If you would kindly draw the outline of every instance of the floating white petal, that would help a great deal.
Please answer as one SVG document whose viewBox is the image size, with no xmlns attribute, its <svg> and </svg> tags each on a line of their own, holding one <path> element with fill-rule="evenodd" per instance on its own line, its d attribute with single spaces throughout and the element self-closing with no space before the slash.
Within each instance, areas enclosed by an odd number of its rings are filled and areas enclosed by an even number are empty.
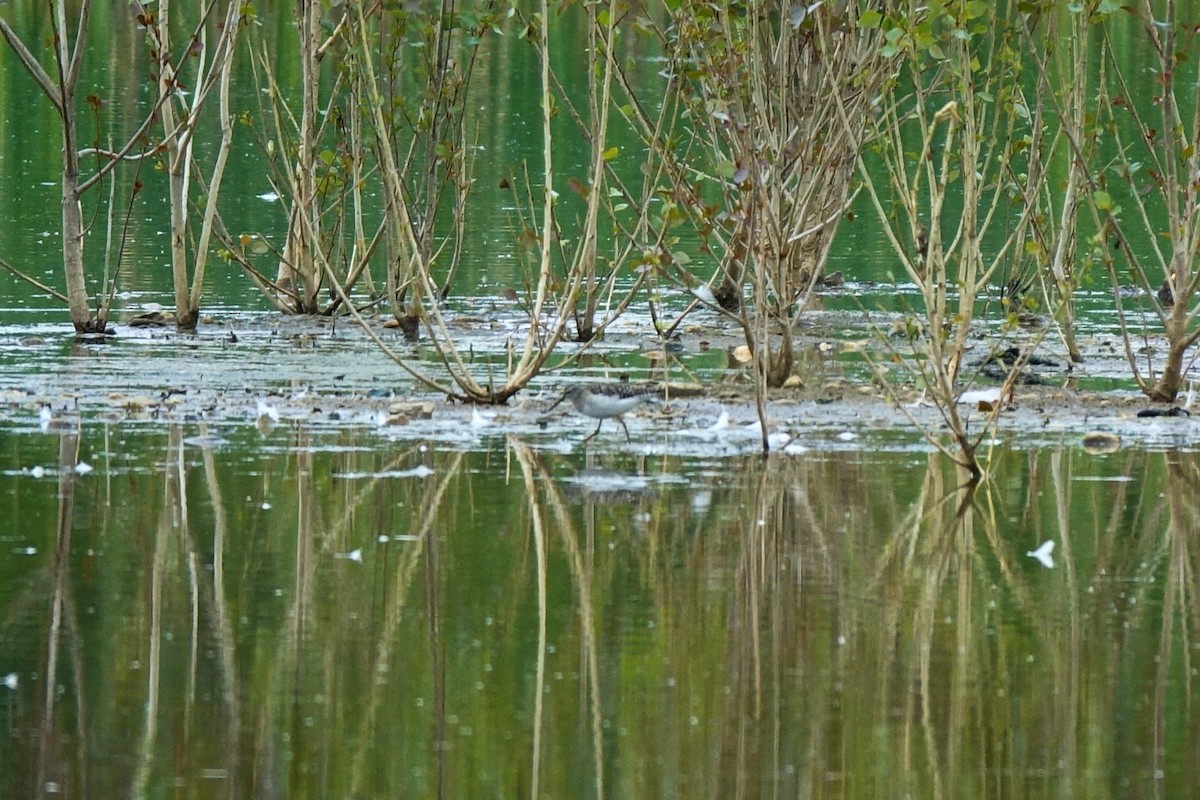
<svg viewBox="0 0 1200 800">
<path fill-rule="evenodd" d="M 974 405 L 995 406 L 1001 402 L 1001 387 L 991 387 L 988 388 L 963 392 L 958 399 L 958 404 Z"/>
<path fill-rule="evenodd" d="M 730 427 L 730 417 L 727 411 L 722 411 L 719 417 L 715 423 L 707 429 L 708 431 L 717 432 L 725 430 Z"/>
<path fill-rule="evenodd" d="M 1055 545 L 1054 540 L 1048 540 L 1041 545 L 1035 550 L 1027 552 L 1027 556 L 1037 559 L 1045 568 L 1054 568 L 1054 561 L 1052 555 Z"/>
<path fill-rule="evenodd" d="M 794 437 L 783 431 L 773 431 L 768 436 L 768 445 L 772 451 L 776 451 L 781 450 L 791 443 Z"/>
<path fill-rule="evenodd" d="M 423 464 L 407 470 L 390 471 L 386 473 L 386 477 L 393 478 L 415 477 L 420 478 L 426 478 L 434 474 L 434 470 Z"/>
</svg>

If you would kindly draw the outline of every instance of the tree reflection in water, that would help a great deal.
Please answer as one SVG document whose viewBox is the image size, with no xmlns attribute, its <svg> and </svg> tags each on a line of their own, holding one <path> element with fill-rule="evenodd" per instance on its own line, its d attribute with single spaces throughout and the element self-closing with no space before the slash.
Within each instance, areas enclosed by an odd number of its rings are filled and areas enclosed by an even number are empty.
<svg viewBox="0 0 1200 800">
<path fill-rule="evenodd" d="M 22 797 L 45 791 L 80 797 L 217 793 L 226 796 L 913 796 L 1185 796 L 1200 780 L 1192 659 L 1200 621 L 1196 574 L 1200 470 L 1195 453 L 1123 451 L 1100 459 L 1073 448 L 998 453 L 990 480 L 975 489 L 941 458 L 911 453 L 822 453 L 710 463 L 617 454 L 582 462 L 511 439 L 483 452 L 443 452 L 421 445 L 388 454 L 352 433 L 320 434 L 302 427 L 229 441 L 174 425 L 165 434 L 88 427 L 57 432 L 57 456 L 38 443 L 9 458 L 57 460 L 55 474 L 39 480 L 26 463 L 8 463 L 0 487 L 21 502 L 2 533 L 13 554 L 0 577 L 0 673 L 15 676 L 3 693 L 2 794 Z M 602 465 L 616 488 L 589 493 L 564 477 Z M 1053 570 L 1025 555 L 1047 539 L 1057 543 Z M 83 451 L 97 468 L 90 476 L 74 470 Z"/>
</svg>

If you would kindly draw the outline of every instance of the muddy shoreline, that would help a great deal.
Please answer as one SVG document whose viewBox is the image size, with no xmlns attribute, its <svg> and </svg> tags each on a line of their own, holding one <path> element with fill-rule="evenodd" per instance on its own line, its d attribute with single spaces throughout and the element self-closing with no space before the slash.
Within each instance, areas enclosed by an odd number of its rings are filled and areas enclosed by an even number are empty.
<svg viewBox="0 0 1200 800">
<path fill-rule="evenodd" d="M 216 434 L 253 425 L 265 434 L 304 425 L 315 431 L 362 430 L 377 433 L 381 442 L 422 439 L 466 450 L 484 446 L 495 436 L 515 435 L 554 450 L 572 450 L 596 424 L 563 404 L 547 417 L 546 411 L 569 382 L 629 379 L 657 383 L 665 376 L 673 388 L 662 405 L 627 416 L 631 444 L 616 423 L 606 423 L 588 449 L 705 456 L 761 451 L 761 438 L 750 380 L 733 354 L 739 339 L 727 327 L 690 326 L 668 353 L 640 333 L 635 320 L 609 335 L 582 367 L 545 374 L 503 406 L 485 409 L 457 403 L 417 386 L 358 329 L 344 322 L 246 314 L 211 320 L 197 335 L 180 335 L 169 329 L 127 328 L 104 343 L 80 343 L 59 328 L 0 333 L 8 367 L 0 375 L 0 418 L 19 430 L 46 431 L 65 424 L 198 425 Z M 789 451 L 862 449 L 929 449 L 919 429 L 941 430 L 940 416 L 908 380 L 895 379 L 892 398 L 872 377 L 864 355 L 884 364 L 892 346 L 863 324 L 837 313 L 816 316 L 797 333 L 797 386 L 771 392 L 769 410 L 773 445 Z M 1131 384 L 1119 341 L 1103 335 L 1085 339 L 1085 362 L 1067 370 L 1049 345 L 1041 348 L 1050 366 L 1037 371 L 1036 384 L 1017 386 L 1012 406 L 1000 414 L 995 439 L 1012 448 L 1077 445 L 1090 433 L 1103 432 L 1119 438 L 1120 447 L 1190 448 L 1200 444 L 1200 424 L 1190 416 L 1138 416 L 1187 405 L 1185 396 L 1172 406 L 1157 405 L 1130 388 L 1099 390 L 1088 385 Z M 472 315 L 458 323 L 468 347 L 485 358 L 503 354 L 503 337 L 519 335 L 518 324 Z M 435 373 L 427 344 L 410 345 L 388 332 L 401 354 Z M 988 349 L 982 335 L 967 374 L 974 374 Z M 986 412 L 962 405 L 971 425 L 984 426 Z M 996 385 L 988 376 L 976 376 L 973 387 Z"/>
</svg>

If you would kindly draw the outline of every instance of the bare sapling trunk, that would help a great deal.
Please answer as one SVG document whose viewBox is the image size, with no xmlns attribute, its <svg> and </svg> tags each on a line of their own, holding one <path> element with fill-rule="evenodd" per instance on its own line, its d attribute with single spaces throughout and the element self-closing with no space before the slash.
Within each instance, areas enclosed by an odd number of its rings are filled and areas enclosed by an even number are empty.
<svg viewBox="0 0 1200 800">
<path fill-rule="evenodd" d="M 365 135 L 359 109 L 366 104 L 353 69 L 335 69 L 328 87 L 322 90 L 321 63 L 332 50 L 336 59 L 353 64 L 346 51 L 358 46 L 359 34 L 354 24 L 364 0 L 349 0 L 332 7 L 329 18 L 322 18 L 320 3 L 299 2 L 296 7 L 298 39 L 301 56 L 299 109 L 295 108 L 277 79 L 273 62 L 277 55 L 267 42 L 256 40 L 250 65 L 253 70 L 260 112 L 254 123 L 267 168 L 267 178 L 283 208 L 287 229 L 281 249 L 253 232 L 229 232 L 217 219 L 212 231 L 225 247 L 225 255 L 236 261 L 269 303 L 285 314 L 333 314 L 350 301 L 347 293 L 366 274 L 370 288 L 369 264 L 384 239 L 386 222 L 368 232 L 364 218 L 366 199 L 373 188 L 364 156 L 378 141 Z M 322 41 L 325 21 L 336 22 Z M 363 18 L 372 24 L 377 14 Z"/>
<path fill-rule="evenodd" d="M 188 307 L 189 316 L 193 325 L 198 321 L 201 297 L 209 254 L 209 245 L 217 225 L 217 202 L 233 138 L 233 119 L 230 107 L 230 84 L 233 61 L 232 56 L 236 43 L 236 30 L 241 29 L 241 23 L 233 18 L 232 9 L 226 20 L 221 41 L 222 46 L 214 58 L 214 70 L 218 77 L 218 120 L 220 128 L 220 136 L 216 155 L 209 182 L 203 189 L 205 196 L 202 223 L 196 246 Z M 235 30 L 231 33 L 225 34 L 231 28 Z"/>
<path fill-rule="evenodd" d="M 516 390 L 506 391 L 483 386 L 472 378 L 467 365 L 455 347 L 439 307 L 440 291 L 431 273 L 434 254 L 422 243 L 431 241 L 422 234 L 418 221 L 423 214 L 416 207 L 405 181 L 411 161 L 401 162 L 394 146 L 399 137 L 394 122 L 398 116 L 389 103 L 391 85 L 379 63 L 382 56 L 377 48 L 380 41 L 392 41 L 393 37 L 380 36 L 377 26 L 387 24 L 362 3 L 355 3 L 346 9 L 348 46 L 354 49 L 355 91 L 360 91 L 367 117 L 362 125 L 352 126 L 352 130 L 372 136 L 372 148 L 378 160 L 377 175 L 382 187 L 384 218 L 381 229 L 390 241 L 387 292 L 395 314 L 425 324 L 431 335 L 435 349 L 450 369 L 451 376 L 463 393 L 438 382 L 408 364 L 369 329 L 349 300 L 349 287 L 333 281 L 332 288 L 339 301 L 361 322 L 380 348 L 399 365 L 424 385 L 446 394 L 492 402 L 502 402 Z M 461 173 L 457 177 L 459 190 L 465 193 L 471 179 L 469 174 Z M 321 260 L 321 266 L 327 278 L 333 278 L 328 261 Z M 450 17 L 440 14 L 431 24 L 441 25 L 450 21 Z M 459 221 L 458 236 L 462 235 L 460 210 L 455 217 Z M 352 148 L 362 147 L 362 141 L 351 143 Z M 465 170 L 470 162 L 464 159 L 460 163 Z M 482 25 L 493 24 L 485 18 Z"/>
<path fill-rule="evenodd" d="M 904 272 L 921 293 L 919 316 L 910 320 L 911 362 L 928 400 L 937 408 L 952 443 L 946 446 L 941 432 L 922 427 L 927 439 L 977 477 L 983 474 L 976 449 L 1005 402 L 997 402 L 983 430 L 972 432 L 959 410 L 960 375 L 970 340 L 977 301 L 983 288 L 1024 240 L 1029 223 L 1027 210 L 1011 220 L 1006 217 L 1013 205 L 1001 177 L 1004 164 L 1015 155 L 1017 111 L 993 100 L 1008 93 L 1019 77 L 1012 68 L 1011 32 L 1005 24 L 1016 9 L 965 2 L 950 4 L 933 29 L 940 35 L 932 41 L 925 37 L 925 10 L 894 7 L 887 13 L 874 12 L 869 21 L 889 32 L 887 50 L 901 60 L 912 94 L 891 90 L 872 119 L 884 174 L 882 178 L 863 161 L 859 168 L 866 191 Z M 988 255 L 983 252 L 989 229 L 1002 224 L 1008 232 Z M 921 142 L 915 165 L 910 155 L 913 141 Z M 988 70 L 978 68 L 979 60 L 989 60 Z M 847 114 L 842 121 L 849 128 L 854 124 Z M 1011 376 L 999 395 L 1011 389 Z"/>
<path fill-rule="evenodd" d="M 173 97 L 183 88 L 175 76 L 175 66 L 171 63 L 170 0 L 161 0 L 157 12 L 156 38 L 153 55 L 158 66 L 158 86 L 165 137 L 164 141 L 167 165 L 170 220 L 170 243 L 173 285 L 175 297 L 177 326 L 183 329 L 194 328 L 195 324 L 188 313 L 187 249 L 186 244 L 186 185 L 184 173 L 185 166 L 176 134 L 178 123 Z"/>
<path fill-rule="evenodd" d="M 602 77 L 598 90 L 594 80 L 589 81 L 588 103 L 589 107 L 591 155 L 586 216 L 582 223 L 581 240 L 572 269 L 583 272 L 583 311 L 576 319 L 576 339 L 580 342 L 592 341 L 596 333 L 596 317 L 600 300 L 597 277 L 597 230 L 602 199 L 606 193 L 606 162 L 610 156 L 608 152 L 608 123 L 614 70 L 612 49 L 615 44 L 616 14 L 607 13 L 607 30 L 602 22 L 598 7 L 594 5 L 589 8 L 589 61 L 587 75 Z"/>
<path fill-rule="evenodd" d="M 79 160 L 75 153 L 74 99 L 65 102 L 63 108 L 64 120 L 70 118 L 72 122 L 64 125 L 64 140 L 62 186 L 62 224 L 64 273 L 71 319 L 77 333 L 93 333 L 107 330 L 107 319 L 91 316 L 90 301 L 86 286 L 86 276 L 84 262 L 84 247 L 85 235 L 79 189 Z"/>
<path fill-rule="evenodd" d="M 199 320 L 200 302 L 208 243 L 214 223 L 221 182 L 232 139 L 232 127 L 228 106 L 229 76 L 240 23 L 240 5 L 230 2 L 220 23 L 216 42 L 210 55 L 208 44 L 208 25 L 216 4 L 215 0 L 202 6 L 196 26 L 183 53 L 173 53 L 171 30 L 172 7 L 169 0 L 160 0 L 151 32 L 152 62 L 157 65 L 159 102 L 164 129 L 162 149 L 165 155 L 170 217 L 170 245 L 177 328 L 182 331 L 195 331 Z M 205 187 L 205 206 L 197 250 L 194 255 L 190 251 L 192 236 L 190 190 L 193 174 L 200 170 L 194 155 L 195 136 L 208 100 L 214 90 L 219 93 L 221 134 L 212 173 Z M 185 94 L 181 69 L 194 63 L 189 103 Z"/>
<path fill-rule="evenodd" d="M 1124 75 L 1128 69 L 1106 36 L 1103 47 L 1103 62 L 1108 85 L 1102 86 L 1100 112 L 1110 120 L 1118 156 L 1116 166 L 1105 170 L 1124 179 L 1125 187 L 1092 179 L 1088 201 L 1099 231 L 1095 247 L 1109 272 L 1117 315 L 1123 334 L 1126 357 L 1138 386 L 1152 401 L 1173 402 L 1185 384 L 1190 363 L 1187 352 L 1200 338 L 1199 309 L 1193 301 L 1200 286 L 1200 273 L 1192 263 L 1200 247 L 1200 196 L 1195 177 L 1200 174 L 1200 80 L 1194 60 L 1185 54 L 1194 46 L 1196 31 L 1189 21 L 1179 19 L 1177 1 L 1169 0 L 1157 12 L 1147 0 L 1121 10 L 1132 13 L 1156 60 L 1153 65 L 1162 92 L 1150 102 L 1131 91 Z M 1162 328 L 1166 346 L 1144 351 L 1135 341 L 1141 342 L 1145 331 L 1134 332 L 1120 288 L 1120 279 L 1131 274 Z M 1130 243 L 1130 230 L 1140 228 L 1149 251 L 1148 258 Z M 1183 120 L 1178 93 L 1186 93 L 1182 105 L 1192 108 L 1191 121 Z M 1107 246 L 1110 238 L 1119 254 L 1115 258 Z M 1121 259 L 1127 269 L 1117 269 L 1116 258 Z M 1104 15 L 1097 15 L 1106 24 L 1112 24 Z"/>
<path fill-rule="evenodd" d="M 321 4 L 315 0 L 296 0 L 297 33 L 299 41 L 301 88 L 301 107 L 297 133 L 295 163 L 292 169 L 291 194 L 289 198 L 288 227 L 283 253 L 278 266 L 276 282 L 285 291 L 293 294 L 298 312 L 312 314 L 319 310 L 318 297 L 322 278 L 314 251 L 320 236 L 320 211 L 317 206 L 316 187 L 317 116 L 320 73 L 318 57 L 320 41 Z"/>
<path fill-rule="evenodd" d="M 64 270 L 68 301 L 72 322 L 78 333 L 104 332 L 107 327 L 107 320 L 91 316 L 84 262 L 85 234 L 79 188 L 80 175 L 76 118 L 75 93 L 81 61 L 81 55 L 86 42 L 86 30 L 91 4 L 84 1 L 79 13 L 79 24 L 74 53 L 68 54 L 68 47 L 65 6 L 61 0 L 55 3 L 55 17 L 58 29 L 58 41 L 55 54 L 60 81 L 57 105 L 62 126 L 63 142 L 62 205 L 62 225 Z"/>
<path fill-rule="evenodd" d="M 217 233 L 224 242 L 243 245 L 231 254 L 278 310 L 294 313 L 340 313 L 350 301 L 349 293 L 360 279 L 365 281 L 371 304 L 383 298 L 407 335 L 417 336 L 424 303 L 444 299 L 461 257 L 466 224 L 465 205 L 473 182 L 463 114 L 479 42 L 497 23 L 493 2 L 483 2 L 461 17 L 447 0 L 434 9 L 413 4 L 387 9 L 366 0 L 348 0 L 328 8 L 320 3 L 298 0 L 296 10 L 301 70 L 299 108 L 293 108 L 275 78 L 271 50 L 263 43 L 252 62 L 260 92 L 263 124 L 259 131 L 270 171 L 270 179 L 285 206 L 287 234 L 278 252 L 251 234 Z M 380 289 L 371 273 L 371 260 L 383 252 L 387 283 Z M 321 64 L 332 51 L 340 65 L 324 88 Z M 430 275 L 428 287 L 415 273 L 419 264 L 446 270 L 441 281 Z M 372 199 L 378 188 L 383 199 L 382 218 L 373 231 L 366 228 L 377 204 Z M 273 279 L 254 263 L 266 251 L 275 254 Z M 453 205 L 451 233 L 439 228 L 441 213 Z"/>
<path fill-rule="evenodd" d="M 564 290 L 555 294 L 554 307 L 567 309 L 575 322 L 574 340 L 584 345 L 559 360 L 555 368 L 563 368 L 588 352 L 587 345 L 602 338 L 606 329 L 625 313 L 647 286 L 652 287 L 657 275 L 669 276 L 683 264 L 687 255 L 676 249 L 679 236 L 672 230 L 678 219 L 675 202 L 662 193 L 663 169 L 653 158 L 639 162 L 643 155 L 635 148 L 612 147 L 612 127 L 623 120 L 647 132 L 639 134 L 649 141 L 665 134 L 662 125 L 671 123 L 669 104 L 645 96 L 632 85 L 614 49 L 629 40 L 630 30 L 619 25 L 620 17 L 597 5 L 587 9 L 589 63 L 587 67 L 586 113 L 581 112 L 576 98 L 565 88 L 572 83 L 551 71 L 553 111 L 572 119 L 587 148 L 589 160 L 586 180 L 567 179 L 573 194 L 583 201 L 583 213 L 573 219 L 570 194 L 555 204 L 553 239 L 557 242 L 556 269 L 562 269 Z M 521 243 L 540 242 L 545 234 L 536 230 L 537 209 L 529 179 L 525 174 L 523 198 L 517 186 L 512 187 L 517 212 L 515 225 Z M 527 267 L 525 307 L 531 308 L 541 266 L 540 251 L 537 264 Z M 653 296 L 649 296 L 650 314 L 659 335 L 670 336 L 657 316 Z M 565 303 L 577 277 L 583 282 L 574 305 Z M 646 106 L 660 105 L 657 124 L 645 116 Z M 632 158 L 641 185 L 628 182 Z M 621 288 L 620 280 L 632 273 L 633 282 Z M 541 46 L 539 37 L 526 37 L 536 48 Z M 540 23 L 534 18 L 525 30 L 534 30 Z M 623 91 L 625 103 L 615 99 L 614 92 Z"/>
<path fill-rule="evenodd" d="M 384 146 L 396 148 L 395 159 L 408 203 L 417 255 L 415 260 L 392 259 L 389 288 L 392 313 L 400 327 L 414 332 L 422 323 L 423 303 L 442 303 L 449 295 L 462 260 L 469 200 L 473 184 L 474 158 L 468 122 L 468 99 L 474 95 L 473 86 L 483 39 L 500 16 L 498 1 L 482 0 L 470 6 L 470 14 L 455 15 L 469 6 L 442 0 L 427 11 L 411 8 L 399 14 L 380 16 L 381 40 L 393 43 L 380 53 L 387 113 L 408 119 L 406 124 L 393 124 Z M 422 30 L 422 47 L 413 49 L 399 30 Z M 416 274 L 423 264 L 429 268 L 428 281 Z M 410 235 L 391 227 L 393 241 Z"/>
<path fill-rule="evenodd" d="M 1080 258 L 1079 223 L 1089 185 L 1089 165 L 1095 160 L 1097 140 L 1093 127 L 1089 127 L 1091 21 L 1088 14 L 1049 7 L 1043 15 L 1026 17 L 1020 25 L 1024 48 L 1037 66 L 1037 78 L 1031 99 L 1021 86 L 1015 86 L 1032 118 L 1027 154 L 1028 172 L 1022 177 L 1009 166 L 1009 178 L 1024 185 L 1024 202 L 1030 210 L 1032 240 L 1025 244 L 1026 253 L 1035 261 L 1043 296 L 1071 363 L 1082 363 L 1083 355 L 1076 334 L 1076 294 L 1087 261 Z M 1011 314 L 1020 314 L 1025 298 L 1018 287 L 1013 287 Z M 1044 30 L 1034 30 L 1038 22 L 1044 23 Z"/>
<path fill-rule="evenodd" d="M 565 91 L 563 83 L 552 72 L 550 78 L 557 92 L 549 98 L 555 110 L 564 109 L 572 118 L 588 146 L 589 158 L 586 180 L 570 182 L 575 192 L 584 201 L 584 212 L 574 236 L 562 230 L 564 214 L 559 204 L 555 204 L 552 229 L 543 229 L 542 236 L 561 243 L 574 241 L 573 249 L 564 254 L 566 275 L 581 279 L 579 303 L 571 309 L 575 324 L 575 341 L 586 344 L 597 338 L 604 325 L 598 322 L 600 307 L 610 283 L 599 279 L 599 230 L 602 210 L 611 216 L 614 212 L 608 179 L 612 173 L 611 164 L 619 155 L 619 148 L 609 148 L 610 110 L 616 69 L 613 48 L 617 43 L 617 16 L 594 5 L 588 7 L 588 62 L 584 73 L 589 77 L 586 99 L 586 116 L 578 111 L 572 97 Z M 624 258 L 613 260 L 610 275 L 617 273 Z M 542 59 L 547 55 L 539 50 L 543 39 L 531 38 Z M 539 252 L 539 268 L 546 266 Z M 530 26 L 541 24 L 535 20 Z"/>
<path fill-rule="evenodd" d="M 0 18 L 0 32 L 27 72 L 54 106 L 60 124 L 63 146 L 62 154 L 61 205 L 63 269 L 67 302 L 72 323 L 77 333 L 84 334 L 108 332 L 106 316 L 92 314 L 87 286 L 84 255 L 86 234 L 80 198 L 89 183 L 81 181 L 77 129 L 76 92 L 86 44 L 92 0 L 83 0 L 73 5 L 74 38 L 69 31 L 66 0 L 54 0 L 51 7 L 53 55 L 55 74 L 51 76 L 4 18 Z"/>
<path fill-rule="evenodd" d="M 388 292 L 397 318 L 421 325 L 456 388 L 447 393 L 466 401 L 492 404 L 505 402 L 537 375 L 572 321 L 588 273 L 587 265 L 596 261 L 598 220 L 605 201 L 604 179 L 613 153 L 605 143 L 613 61 L 607 46 L 595 58 L 599 68 L 595 126 L 590 129 L 589 207 L 581 230 L 569 254 L 560 235 L 553 119 L 557 110 L 547 27 L 556 17 L 544 8 L 527 21 L 526 36 L 533 41 L 541 63 L 543 168 L 535 218 L 525 240 L 536 242 L 536 276 L 530 281 L 527 311 L 531 323 L 521 342 L 509 342 L 509 359 L 501 371 L 478 374 L 456 344 L 441 304 L 459 256 L 471 177 L 464 117 L 470 95 L 466 93 L 480 40 L 499 19 L 491 3 L 484 3 L 475 12 L 479 27 L 443 29 L 422 49 L 438 53 L 438 64 L 424 63 L 422 67 L 431 78 L 418 109 L 395 113 L 399 86 L 392 74 L 396 61 L 380 54 L 364 9 L 355 8 L 355 70 L 369 116 L 367 125 L 378 142 L 376 147 L 390 244 Z M 448 236 L 433 227 L 447 190 L 453 198 L 453 229 Z M 435 141 L 421 125 L 407 131 L 397 126 L 400 119 L 436 120 L 440 136 Z M 430 26 L 458 25 L 454 17 L 443 13 L 430 20 Z M 443 257 L 451 261 L 444 280 L 440 280 L 434 270 Z M 410 373 L 415 371 L 389 352 Z M 604 35 L 612 37 L 611 24 Z"/>
<path fill-rule="evenodd" d="M 671 171 L 692 183 L 699 174 L 707 186 L 689 211 L 716 257 L 720 272 L 712 302 L 738 319 L 758 365 L 756 372 L 768 387 L 780 387 L 793 375 L 792 329 L 816 285 L 823 277 L 831 242 L 850 199 L 855 165 L 867 131 L 865 121 L 887 72 L 881 53 L 882 34 L 878 27 L 861 25 L 857 3 L 842 2 L 796 8 L 773 2 L 748 6 L 748 14 L 728 4 L 684 2 L 673 16 L 673 34 L 664 38 L 677 74 L 689 76 L 682 87 L 693 140 L 687 170 Z M 676 159 L 675 145 L 663 140 L 653 142 L 658 158 Z M 742 302 L 743 286 L 752 292 L 748 309 Z M 721 197 L 715 213 L 710 196 Z"/>
</svg>

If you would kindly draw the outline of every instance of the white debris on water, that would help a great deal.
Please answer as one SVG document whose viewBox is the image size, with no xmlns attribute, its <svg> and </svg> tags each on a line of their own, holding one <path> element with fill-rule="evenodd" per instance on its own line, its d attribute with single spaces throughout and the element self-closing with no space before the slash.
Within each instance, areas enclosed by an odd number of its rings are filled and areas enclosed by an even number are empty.
<svg viewBox="0 0 1200 800">
<path fill-rule="evenodd" d="M 335 558 L 346 560 L 356 563 L 363 563 L 363 553 L 361 548 L 357 548 L 353 550 L 345 553 L 336 553 Z"/>
<path fill-rule="evenodd" d="M 1041 545 L 1035 550 L 1026 552 L 1026 555 L 1039 561 L 1046 568 L 1051 569 L 1055 566 L 1052 554 L 1056 543 L 1052 540 L 1048 540 Z"/>
<path fill-rule="evenodd" d="M 715 423 L 707 429 L 710 432 L 717 432 L 724 431 L 730 428 L 730 416 L 728 412 L 723 410 Z"/>
</svg>

